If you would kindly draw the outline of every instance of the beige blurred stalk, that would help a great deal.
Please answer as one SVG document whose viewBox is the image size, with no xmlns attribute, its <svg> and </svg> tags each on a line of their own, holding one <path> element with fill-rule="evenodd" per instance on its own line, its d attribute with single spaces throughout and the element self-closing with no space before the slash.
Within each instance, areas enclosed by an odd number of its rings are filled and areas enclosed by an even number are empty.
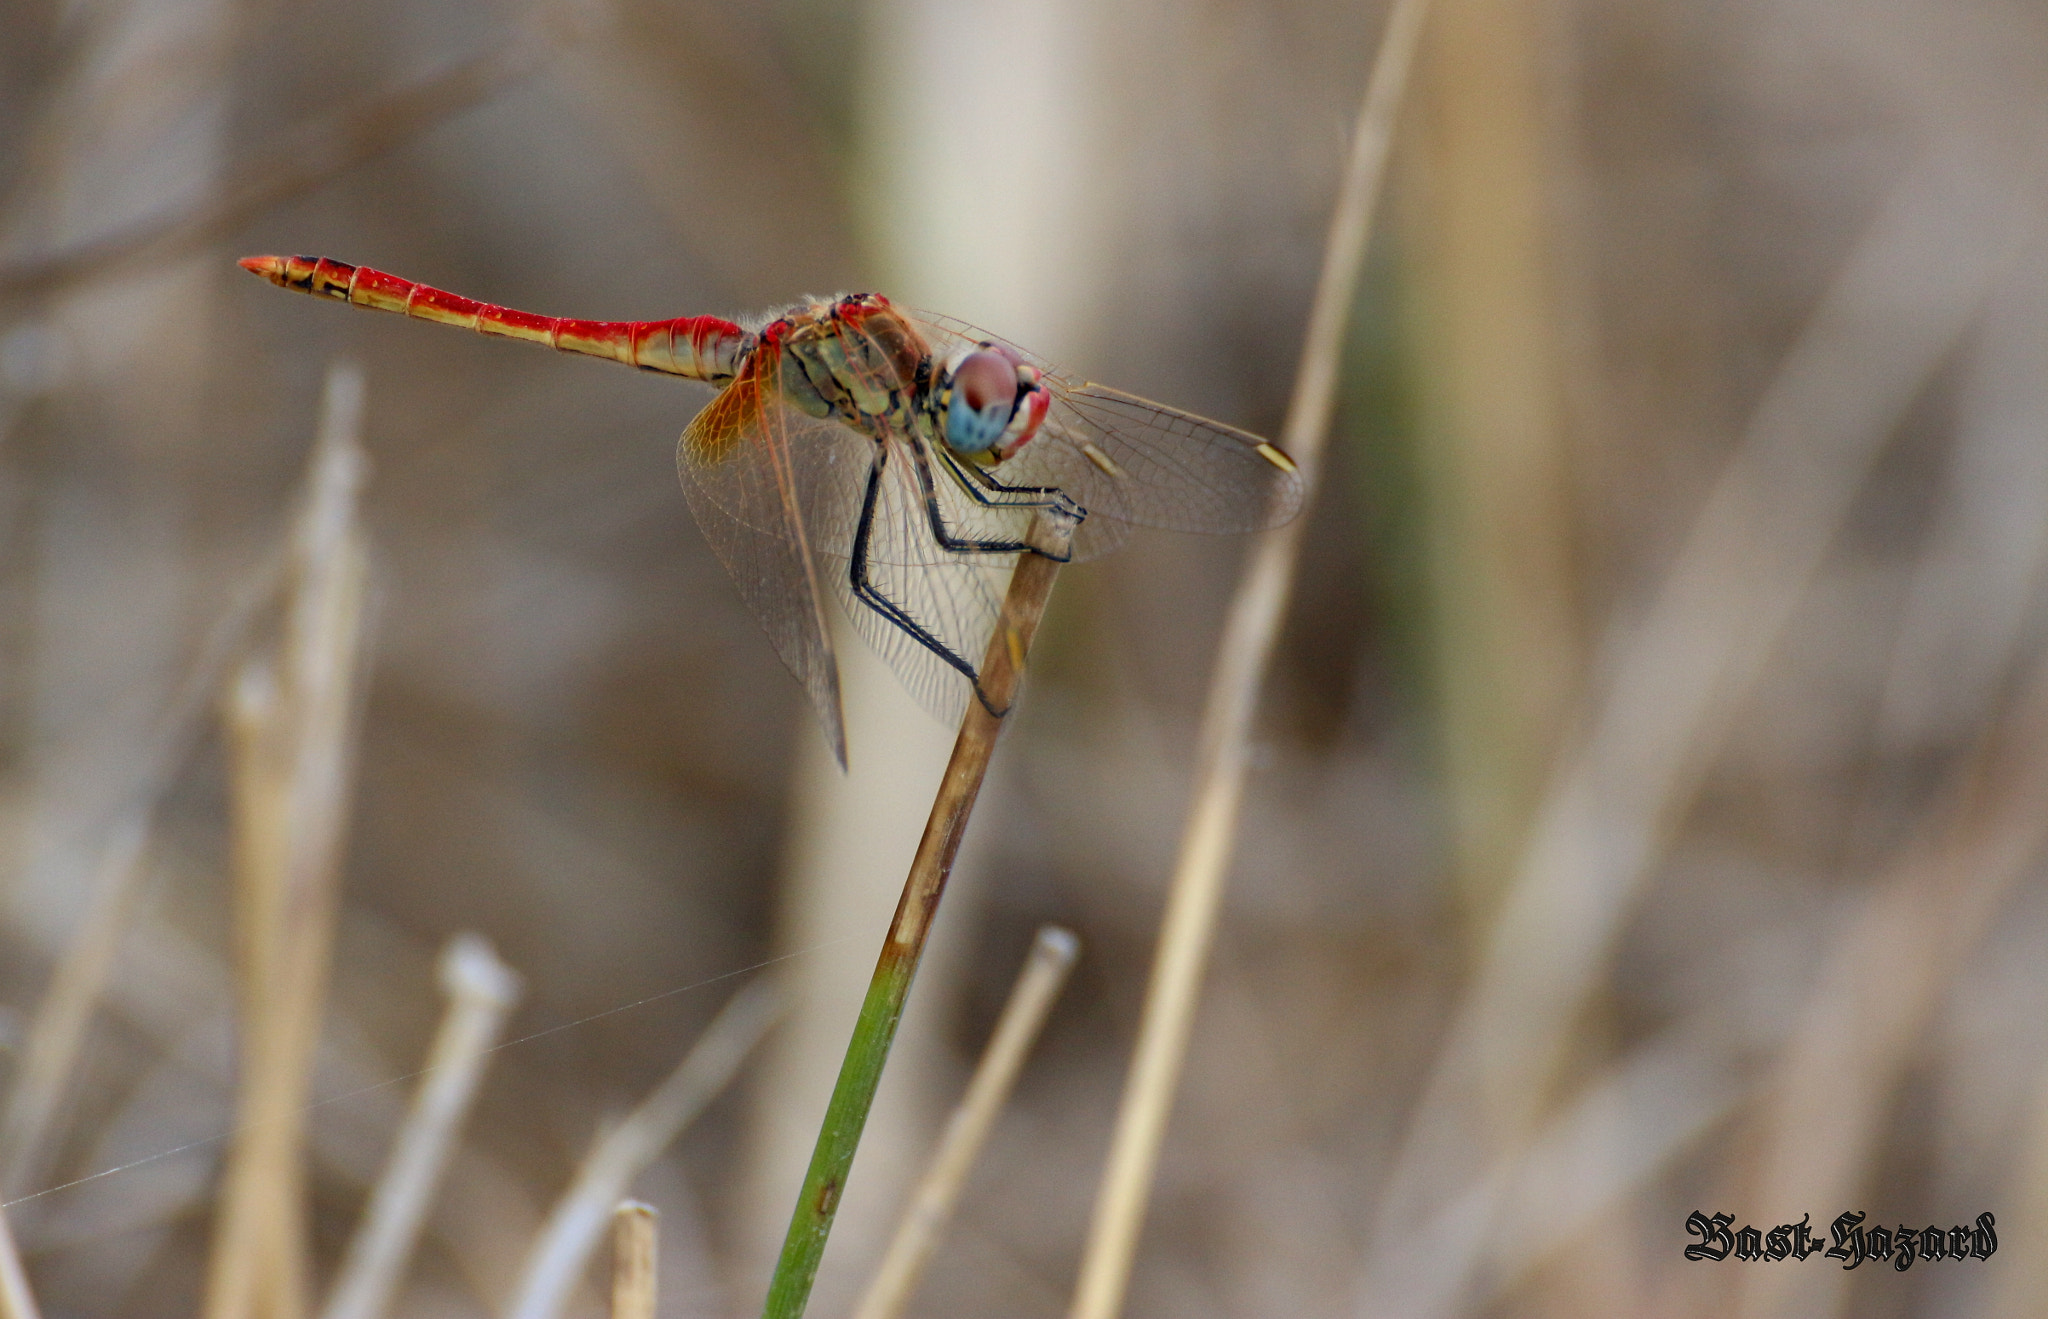
<svg viewBox="0 0 2048 1319">
<path fill-rule="evenodd" d="M 1047 925 L 1040 930 L 966 1092 L 947 1123 L 931 1161 L 917 1185 L 884 1258 L 855 1312 L 855 1319 L 896 1319 L 912 1296 L 953 1213 L 961 1191 L 982 1150 L 1078 954 L 1078 940 L 1070 930 Z"/>
<path fill-rule="evenodd" d="M 613 1264 L 610 1319 L 655 1319 L 658 1301 L 658 1213 L 653 1207 L 640 1201 L 621 1201 L 614 1209 L 612 1218 Z"/>
<path fill-rule="evenodd" d="M 59 500 L 73 515 L 46 526 L 32 555 L 16 525 L 8 543 L 9 716 L 25 755 L 11 800 L 30 827 L 7 835 L 6 915 L 11 925 L 58 965 L 9 1088 L 0 1185 L 26 1190 L 65 1133 L 66 1098 L 105 958 L 112 956 L 134 873 L 120 855 L 138 834 L 131 809 L 159 765 L 145 753 L 155 712 L 174 678 L 193 584 L 184 498 L 187 454 L 207 431 L 208 379 L 218 341 L 213 313 L 217 273 L 198 262 L 168 262 L 129 281 L 116 297 L 69 294 L 9 304 L 0 316 L 8 346 L 41 343 L 36 370 L 9 385 L 43 400 L 62 398 L 93 420 L 50 448 L 82 462 L 59 483 L 46 468 L 27 481 L 35 500 Z M 13 165 L 0 218 L 0 262 L 12 264 L 115 234 L 164 210 L 203 202 L 216 182 L 227 117 L 229 48 L 241 11 L 223 0 L 93 8 L 72 13 L 67 57 L 42 81 L 42 93 L 10 110 Z M 0 41 L 30 48 L 43 17 L 12 9 Z M 24 429 L 6 435 L 11 484 L 26 478 Z M 80 867 L 72 854 L 88 850 L 100 859 Z M 97 870 L 89 906 L 78 901 Z"/>
<path fill-rule="evenodd" d="M 490 98 L 533 70 L 541 51 L 536 41 L 523 36 L 414 82 L 363 98 L 341 110 L 298 125 L 236 162 L 212 191 L 181 208 L 166 209 L 128 227 L 31 259 L 0 264 L 0 300 L 50 296 L 83 284 L 133 275 L 139 267 L 192 255 L 279 206 L 315 190 L 338 175 L 369 162 Z"/>
<path fill-rule="evenodd" d="M 680 8 L 655 0 L 615 0 L 594 4 L 573 2 L 543 6 L 567 13 L 575 35 L 550 62 L 549 79 L 579 111 L 592 132 L 608 140 L 690 257 L 715 272 L 727 296 L 787 300 L 795 290 L 843 286 L 852 267 L 850 230 L 838 191 L 817 184 L 831 170 L 814 127 L 801 112 L 803 97 L 776 62 L 732 59 L 728 15 L 714 8 Z"/>
<path fill-rule="evenodd" d="M 1830 950 L 1757 1114 L 1752 1138 L 1757 1152 L 1737 1201 L 1778 1223 L 1813 1205 L 1852 1206 L 1868 1193 L 1867 1172 L 1877 1161 L 1892 1099 L 1969 957 L 2016 886 L 2039 875 L 2048 825 L 2048 663 L 2037 663 L 2026 691 L 2006 717 L 1992 725 L 1958 777 L 1950 801 L 1918 844 L 1908 848 Z M 1738 1279 L 1741 1315 L 1754 1319 L 1828 1316 L 1842 1312 L 1847 1276 L 1839 1267 L 1820 1270 L 1750 1270 Z"/>
<path fill-rule="evenodd" d="M 440 959 L 440 983 L 448 1003 L 418 1090 L 343 1262 L 321 1319 L 381 1319 L 402 1278 L 423 1221 L 457 1141 L 506 1016 L 520 996 L 520 980 L 481 936 L 466 932 L 451 939 Z"/>
<path fill-rule="evenodd" d="M 1110 1319 L 1120 1312 L 1174 1095 L 1177 1090 L 1236 832 L 1259 693 L 1277 641 L 1308 515 L 1258 538 L 1228 615 L 1203 715 L 1192 808 L 1186 821 L 1132 1061 L 1096 1203 L 1071 1311 L 1072 1319 Z M 1345 329 L 1352 312 L 1400 104 L 1422 31 L 1428 0 L 1398 0 L 1392 10 L 1369 78 L 1331 226 L 1282 442 L 1312 489 L 1335 405 Z"/>
<path fill-rule="evenodd" d="M 503 1312 L 507 1319 L 556 1319 L 581 1279 L 616 1207 L 633 1182 L 730 1083 L 742 1065 L 784 1011 L 784 990 L 775 979 L 763 976 L 732 997 L 669 1076 L 640 1105 L 594 1143 L 530 1249 L 512 1299 Z"/>
<path fill-rule="evenodd" d="M 33 1016 L 0 1122 L 0 1193 L 15 1198 L 37 1190 L 65 1134 L 66 1104 L 96 1009 L 107 992 L 138 893 L 147 877 L 150 836 L 165 789 L 183 765 L 217 699 L 223 675 L 244 643 L 254 616 L 276 593 L 285 555 L 273 554 L 248 575 L 206 638 L 134 772 L 135 796 L 101 845 L 88 908 L 72 932 Z"/>
<path fill-rule="evenodd" d="M 0 1319 L 40 1319 L 40 1313 L 21 1262 L 4 1209 L 0 1209 Z"/>
<path fill-rule="evenodd" d="M 2024 1148 L 2019 1151 L 2018 1177 L 2010 1192 L 2010 1221 L 2032 1224 L 2048 1221 L 2048 1066 L 2037 1071 L 2031 1098 L 2031 1111 Z M 2048 1312 L 2048 1258 L 2036 1250 L 2001 1254 L 1987 1319 L 2031 1319 Z"/>
<path fill-rule="evenodd" d="M 1608 683 L 1554 773 L 1474 976 L 1453 1019 L 1384 1186 L 1361 1293 L 1365 1314 L 1438 1314 L 1446 1278 L 1432 1268 L 1408 1274 L 1399 1263 L 1412 1245 L 1405 1223 L 1427 1221 L 1452 1188 L 1527 1141 L 1557 1086 L 1581 1015 L 1601 981 L 1614 941 L 1734 716 L 1816 573 L 1878 451 L 1922 386 L 1954 344 L 2014 240 L 2012 199 L 1967 157 L 1936 144 L 1897 182 L 1826 292 L 1762 399 L 1641 622 L 1619 637 Z"/>
<path fill-rule="evenodd" d="M 1467 910 L 1484 913 L 1510 871 L 1581 678 L 1563 382 L 1567 337 L 1560 332 L 1554 212 L 1557 150 L 1546 69 L 1554 59 L 1554 7 L 1529 0 L 1436 0 L 1420 64 L 1401 226 L 1410 263 L 1413 349 L 1419 421 L 1416 444 L 1430 531 L 1422 550 L 1432 615 L 1430 655 L 1454 865 Z"/>
<path fill-rule="evenodd" d="M 206 383 L 216 343 L 212 313 L 218 270 L 205 263 L 171 261 L 127 281 L 117 294 L 57 296 L 39 306 L 9 305 L 8 327 L 28 327 L 60 348 L 46 387 L 93 398 L 98 416 L 83 449 L 122 471 L 122 490 L 107 489 L 69 540 L 54 546 L 37 601 L 31 691 L 51 763 L 37 777 L 74 790 L 42 802 L 50 837 L 68 840 L 114 816 L 101 794 L 129 785 L 91 772 L 103 763 L 125 764 L 152 704 L 108 700 L 111 692 L 160 693 L 181 628 L 172 606 L 187 573 L 174 506 L 183 475 L 181 455 L 206 432 Z M 177 5 L 118 7 L 79 16 L 71 53 L 38 103 L 38 117 L 9 126 L 21 148 L 0 223 L 0 258 L 23 259 L 104 237 L 176 207 L 201 204 L 216 185 L 225 128 L 229 53 L 242 13 L 227 0 L 193 0 Z"/>
<path fill-rule="evenodd" d="M 1575 1273 L 1596 1266 L 1585 1243 L 1696 1142 L 1723 1122 L 1750 1096 L 1726 1033 L 1680 1028 L 1641 1046 L 1587 1081 L 1527 1139 L 1499 1156 L 1460 1187 L 1443 1195 L 1436 1208 L 1397 1237 L 1373 1243 L 1374 1267 L 1363 1313 L 1438 1316 L 1480 1313 L 1524 1281 L 1528 1274 L 1569 1248 L 1580 1248 Z"/>
<path fill-rule="evenodd" d="M 92 1016 L 127 927 L 129 911 L 143 874 L 150 811 L 134 810 L 118 823 L 101 856 L 90 907 L 64 953 L 36 1011 L 0 1123 L 0 1193 L 12 1198 L 32 1190 L 42 1177 L 54 1143 L 49 1139 L 72 1081 Z"/>
<path fill-rule="evenodd" d="M 228 697 L 237 963 L 242 1028 L 236 1127 L 215 1224 L 204 1305 L 205 1319 L 300 1319 L 307 1309 L 306 1204 L 302 1147 L 312 1060 L 318 1037 L 337 896 L 340 844 L 349 804 L 367 557 L 355 505 L 365 466 L 359 440 L 364 387 L 359 370 L 338 364 L 329 373 L 305 508 L 297 524 L 276 653 L 247 660 Z"/>
</svg>

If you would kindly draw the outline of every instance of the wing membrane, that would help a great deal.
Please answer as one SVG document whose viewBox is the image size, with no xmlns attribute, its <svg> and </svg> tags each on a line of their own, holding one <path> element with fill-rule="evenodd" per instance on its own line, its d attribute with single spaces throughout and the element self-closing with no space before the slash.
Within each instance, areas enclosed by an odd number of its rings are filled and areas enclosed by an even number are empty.
<svg viewBox="0 0 2048 1319">
<path fill-rule="evenodd" d="M 1024 350 L 966 324 L 920 312 L 936 341 L 948 346 L 985 341 L 1001 343 L 1040 369 L 1053 400 L 1039 435 L 991 474 L 1008 485 L 1058 487 L 1089 512 L 1075 538 L 1075 558 L 1089 558 L 1116 547 L 1134 524 L 1185 532 L 1239 533 L 1282 524 L 1298 513 L 1303 495 L 1299 474 L 1269 444 L 1249 432 L 1073 377 Z"/>
<path fill-rule="evenodd" d="M 942 722 L 957 722 L 972 695 L 1029 514 L 1019 509 L 991 510 L 972 501 L 945 468 L 909 442 L 894 439 L 880 450 L 880 466 L 873 474 L 874 494 L 863 556 L 852 557 L 855 536 L 836 537 L 831 585 L 863 640 L 891 665 L 915 699 Z M 983 549 L 947 548 L 935 535 L 927 501 L 928 492 L 951 535 L 992 547 Z"/>
<path fill-rule="evenodd" d="M 999 618 L 1006 583 L 1046 491 L 1058 491 L 1087 510 L 1072 542 L 1075 559 L 1102 553 L 1118 544 L 1134 524 L 1198 532 L 1242 532 L 1282 523 L 1299 511 L 1300 476 L 1271 446 L 1246 432 L 1069 376 L 1006 344 L 1041 371 L 1052 401 L 1039 436 L 987 474 L 882 422 L 860 422 L 885 433 L 866 435 L 831 417 L 812 417 L 788 405 L 779 372 L 803 369 L 768 346 L 753 354 L 733 382 L 685 431 L 678 452 L 683 484 L 701 528 L 778 652 L 805 689 L 843 764 L 845 751 L 836 666 L 821 603 L 827 591 L 838 598 L 861 638 L 889 664 L 915 698 L 941 720 L 956 721 L 977 687 L 978 669 Z M 917 324 L 939 357 L 966 343 L 1005 342 L 962 323 L 918 313 Z M 882 344 L 848 343 L 839 359 L 852 364 L 893 360 Z M 903 381 L 854 377 L 856 396 L 885 397 Z M 848 317 L 831 322 L 838 335 L 867 335 Z"/>
<path fill-rule="evenodd" d="M 783 661 L 805 690 L 842 766 L 847 758 L 836 664 L 824 615 L 817 567 L 803 515 L 807 492 L 816 503 L 815 455 L 801 454 L 792 447 L 787 411 L 752 360 L 748 368 L 698 415 L 683 434 L 678 447 L 678 466 L 686 497 L 704 535 Z"/>
<path fill-rule="evenodd" d="M 970 491 L 965 474 L 925 449 L 919 437 L 892 431 L 878 438 L 860 434 L 831 419 L 816 419 L 784 409 L 803 510 L 826 582 L 866 644 L 886 661 L 916 700 L 943 722 L 957 722 L 974 690 L 980 664 L 997 620 L 1009 573 L 1034 511 L 983 502 Z M 844 358 L 853 364 L 882 358 L 866 344 L 850 347 Z M 840 322 L 837 332 L 850 337 L 867 333 L 858 325 Z M 866 381 L 879 395 L 896 381 Z"/>
</svg>

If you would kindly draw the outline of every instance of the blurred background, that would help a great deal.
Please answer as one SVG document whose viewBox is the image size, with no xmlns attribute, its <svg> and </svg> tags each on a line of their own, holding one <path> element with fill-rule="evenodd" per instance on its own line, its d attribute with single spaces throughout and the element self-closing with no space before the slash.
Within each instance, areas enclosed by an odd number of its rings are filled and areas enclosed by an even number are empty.
<svg viewBox="0 0 2048 1319">
<path fill-rule="evenodd" d="M 685 510 L 670 447 L 704 396 L 676 382 L 284 295 L 234 269 L 242 253 L 323 253 L 540 313 L 618 319 L 751 310 L 867 287 L 983 325 L 1095 378 L 1269 435 L 1280 428 L 1341 164 L 1385 13 L 1377 2 L 594 0 L 534 7 L 431 0 L 18 0 L 0 9 L 0 1059 L 11 1094 L 0 1150 L 9 1213 L 46 1315 L 198 1314 L 237 1115 L 238 1029 L 274 989 L 238 946 L 235 837 L 252 670 L 290 625 L 267 600 L 300 509 L 330 367 L 360 368 L 365 641 L 345 706 L 331 973 L 307 989 L 320 1040 L 303 1104 L 308 1291 L 332 1278 L 443 1010 L 434 964 L 452 934 L 480 932 L 525 984 L 393 1314 L 498 1314 L 542 1219 L 592 1142 L 665 1076 L 733 992 L 773 959 L 793 1008 L 709 1109 L 633 1186 L 662 1210 L 665 1316 L 754 1314 L 857 1004 L 950 741 L 852 640 L 843 644 L 852 766 L 846 775 Z M 1268 692 L 1238 860 L 1127 1306 L 1130 1316 L 2039 1314 L 2048 1308 L 2048 663 L 2040 567 L 2048 548 L 2047 13 L 2020 0 L 1436 0 L 1401 123 L 1291 617 Z M 849 1309 L 1042 921 L 1078 931 L 1082 957 L 912 1313 L 1064 1314 L 1142 997 L 1212 652 L 1243 544 L 1152 533 L 1063 576 L 854 1174 L 812 1313 Z M 2002 1249 L 1989 1262 L 1687 1262 L 1692 1210 L 1763 1228 L 1852 1211 L 1916 1231 L 1996 1214 Z M 69 1038 L 65 1065 L 37 1073 L 35 1041 Z"/>
</svg>

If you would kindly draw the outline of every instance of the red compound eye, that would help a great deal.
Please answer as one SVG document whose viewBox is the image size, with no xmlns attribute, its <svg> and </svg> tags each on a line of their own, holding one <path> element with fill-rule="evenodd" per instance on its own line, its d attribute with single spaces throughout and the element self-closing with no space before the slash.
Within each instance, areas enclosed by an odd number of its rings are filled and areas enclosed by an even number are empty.
<svg viewBox="0 0 2048 1319">
<path fill-rule="evenodd" d="M 954 371 L 953 384 L 970 409 L 978 413 L 984 412 L 992 406 L 998 406 L 1006 412 L 1014 402 L 1018 386 L 1016 368 L 1007 358 L 992 350 L 980 350 L 966 356 Z"/>
</svg>

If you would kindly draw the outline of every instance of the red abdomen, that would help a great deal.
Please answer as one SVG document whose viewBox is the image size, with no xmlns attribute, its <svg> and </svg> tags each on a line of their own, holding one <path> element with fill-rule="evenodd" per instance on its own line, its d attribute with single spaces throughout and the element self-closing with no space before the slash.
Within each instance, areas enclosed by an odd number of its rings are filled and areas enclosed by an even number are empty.
<svg viewBox="0 0 2048 1319">
<path fill-rule="evenodd" d="M 562 351 L 598 357 L 658 372 L 716 383 L 731 380 L 752 339 L 733 322 L 708 315 L 652 321 L 597 321 L 546 317 L 477 301 L 380 271 L 319 257 L 244 257 L 239 264 L 279 286 L 368 308 L 471 329 L 482 334 L 541 343 Z"/>
</svg>

